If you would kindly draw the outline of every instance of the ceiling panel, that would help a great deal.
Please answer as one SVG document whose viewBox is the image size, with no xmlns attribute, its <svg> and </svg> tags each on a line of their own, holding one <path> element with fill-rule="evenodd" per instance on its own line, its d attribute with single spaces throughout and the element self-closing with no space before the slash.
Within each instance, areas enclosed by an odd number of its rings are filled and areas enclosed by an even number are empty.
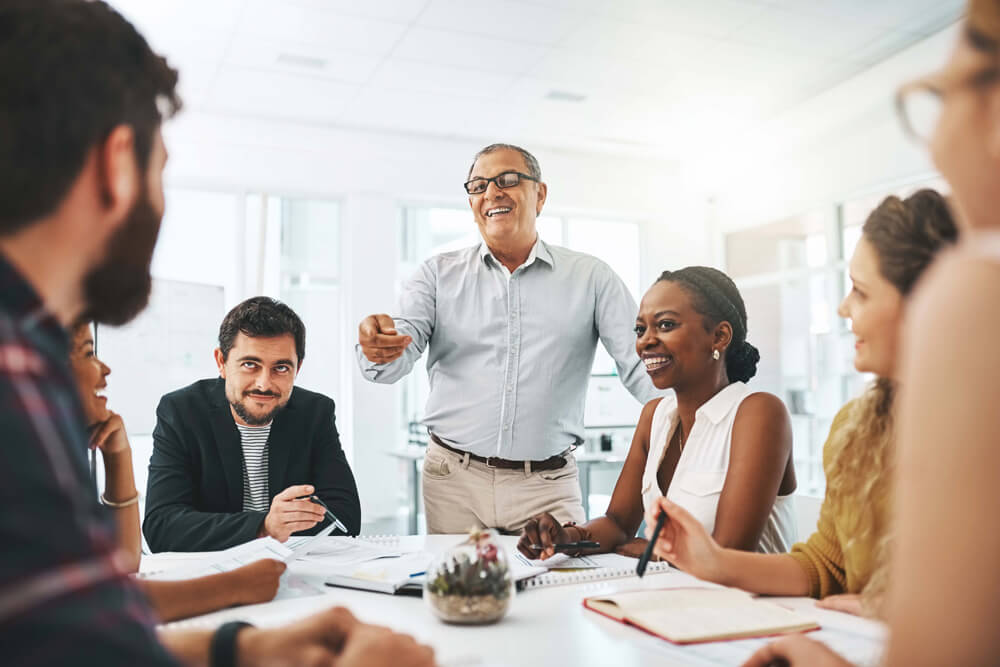
<svg viewBox="0 0 1000 667">
<path fill-rule="evenodd" d="M 504 74 L 522 74 L 546 53 L 546 47 L 502 39 L 424 28 L 411 28 L 393 51 L 393 56 L 411 60 L 472 68 Z"/>
<path fill-rule="evenodd" d="M 196 59 L 212 62 L 221 62 L 226 50 L 229 34 L 221 29 L 200 28 L 190 28 L 186 30 L 171 27 L 170 29 L 161 29 L 149 35 L 148 42 L 158 52 L 166 55 L 168 60 L 175 59 L 191 60 Z"/>
<path fill-rule="evenodd" d="M 567 92 L 591 95 L 598 91 L 610 90 L 627 91 L 640 91 L 648 88 L 661 86 L 663 79 L 662 72 L 653 62 L 633 61 L 609 58 L 589 53 L 581 54 L 571 49 L 553 49 L 536 65 L 530 68 L 525 78 L 547 81 L 548 88 Z"/>
<path fill-rule="evenodd" d="M 618 0 L 601 4 L 596 11 L 607 17 L 613 17 L 630 22 L 653 26 L 672 32 L 713 37 L 726 37 L 759 14 L 768 6 L 764 3 L 751 0 L 712 0 L 708 2 L 701 0 Z"/>
<path fill-rule="evenodd" d="M 333 123 L 351 99 L 356 96 L 359 86 L 333 82 L 317 78 L 226 66 L 219 73 L 206 106 L 210 111 L 229 112 L 237 115 L 258 116 L 266 118 L 298 119 L 314 122 Z"/>
<path fill-rule="evenodd" d="M 380 57 L 335 49 L 330 45 L 324 45 L 296 42 L 283 42 L 244 36 L 234 38 L 226 55 L 225 62 L 236 66 L 287 72 L 294 75 L 317 76 L 350 83 L 365 83 L 370 79 L 382 61 Z"/>
<path fill-rule="evenodd" d="M 483 97 L 492 98 L 504 96 L 517 77 L 512 74 L 501 74 L 470 69 L 452 67 L 393 58 L 386 61 L 369 82 L 372 87 L 384 89 L 433 93 L 471 97 Z"/>
<path fill-rule="evenodd" d="M 767 0 L 775 7 L 790 11 L 815 15 L 854 19 L 880 27 L 926 34 L 942 27 L 937 22 L 941 15 L 947 15 L 951 22 L 959 17 L 965 5 L 965 0 Z"/>
<path fill-rule="evenodd" d="M 832 59 L 846 59 L 853 50 L 869 43 L 885 31 L 884 27 L 851 17 L 826 16 L 775 9 L 763 13 L 751 21 L 733 35 L 734 41 L 743 42 L 757 46 L 764 46 L 794 56 L 808 55 Z"/>
<path fill-rule="evenodd" d="M 577 53 L 587 53 L 604 58 L 662 63 L 669 60 L 671 53 L 676 50 L 678 44 L 689 45 L 696 43 L 696 40 L 666 30 L 659 26 L 649 26 L 590 16 L 587 21 L 560 43 L 559 47 Z"/>
<path fill-rule="evenodd" d="M 584 20 L 584 16 L 575 12 L 560 11 L 552 8 L 508 0 L 431 0 L 426 9 L 415 24 L 423 27 L 444 29 L 466 34 L 474 34 L 520 42 L 548 45 L 556 43 Z"/>
<path fill-rule="evenodd" d="M 270 0 L 278 4 L 288 4 L 295 5 L 312 10 L 322 10 L 349 16 L 355 16 L 385 20 L 403 23 L 411 23 L 417 18 L 427 5 L 427 0 L 380 0 L 370 1 L 348 0 Z"/>
<path fill-rule="evenodd" d="M 519 138 L 554 147 L 670 153 L 724 131 L 750 128 L 846 79 L 957 20 L 965 0 L 374 0 L 109 0 L 140 27 L 152 44 L 181 70 L 181 90 L 190 108 L 203 108 L 220 114 L 285 120 L 305 126 L 313 123 L 482 139 Z"/>
<path fill-rule="evenodd" d="M 330 45 L 340 50 L 351 51 L 372 55 L 387 55 L 406 30 L 406 24 L 343 15 L 324 10 L 312 9 L 291 3 L 276 3 L 271 0 L 248 0 L 236 28 L 237 35 L 265 37 L 273 40 Z"/>
<path fill-rule="evenodd" d="M 431 93 L 396 91 L 368 88 L 352 101 L 340 118 L 342 122 L 364 127 L 390 127 L 399 130 L 449 136 L 494 136 L 498 126 L 507 116 L 507 103 L 466 97 L 440 95 Z"/>
<path fill-rule="evenodd" d="M 179 29 L 183 28 L 203 30 L 216 28 L 228 31 L 245 0 L 212 0 L 208 2 L 201 0 L 176 0 L 164 1 L 142 0 L 110 0 L 110 4 L 138 27 L 148 37 L 162 29 Z"/>
</svg>

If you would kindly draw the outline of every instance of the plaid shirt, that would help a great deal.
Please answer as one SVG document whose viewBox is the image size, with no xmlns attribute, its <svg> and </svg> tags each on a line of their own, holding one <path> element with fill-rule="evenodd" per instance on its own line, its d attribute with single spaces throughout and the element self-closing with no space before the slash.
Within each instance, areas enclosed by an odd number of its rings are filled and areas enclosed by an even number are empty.
<svg viewBox="0 0 1000 667">
<path fill-rule="evenodd" d="M 19 665 L 92 664 L 119 665 L 169 665 L 176 664 L 156 640 L 152 610 L 132 580 L 116 566 L 113 556 L 116 546 L 114 520 L 97 500 L 88 472 L 83 412 L 69 364 L 69 341 L 67 333 L 44 307 L 37 294 L 0 253 L 0 501 L 0 662 Z"/>
</svg>

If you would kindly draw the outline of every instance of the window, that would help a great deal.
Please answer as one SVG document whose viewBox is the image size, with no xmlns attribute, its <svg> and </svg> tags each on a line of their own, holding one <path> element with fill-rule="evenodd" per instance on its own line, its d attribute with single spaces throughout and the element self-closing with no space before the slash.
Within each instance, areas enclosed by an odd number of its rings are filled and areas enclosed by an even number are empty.
<svg viewBox="0 0 1000 667">
<path fill-rule="evenodd" d="M 247 275 L 256 277 L 256 284 L 247 292 L 273 296 L 287 303 L 304 321 L 307 331 L 305 361 L 295 384 L 334 398 L 341 413 L 350 407 L 350 398 L 343 369 L 350 368 L 345 359 L 351 343 L 345 338 L 340 254 L 341 248 L 338 202 L 254 194 L 247 197 L 247 232 L 248 260 L 257 264 Z M 345 450 L 350 451 L 350 443 L 344 442 Z"/>
<path fill-rule="evenodd" d="M 860 394 L 872 376 L 859 373 L 853 367 L 854 341 L 847 322 L 837 315 L 837 307 L 850 287 L 847 265 L 859 240 L 865 219 L 887 194 L 873 194 L 764 225 L 725 235 L 726 268 L 741 290 L 748 312 L 748 339 L 760 349 L 761 358 L 757 373 L 750 383 L 756 389 L 774 393 L 783 399 L 791 414 L 794 442 L 794 455 L 799 492 L 821 496 L 826 486 L 822 463 L 822 451 L 833 417 L 848 400 Z M 932 187 L 946 193 L 944 182 L 936 180 L 910 185 L 891 192 L 904 198 L 921 187 Z"/>
<path fill-rule="evenodd" d="M 343 301 L 340 280 L 340 231 L 338 223 L 339 209 L 335 202 L 291 199 L 283 199 L 281 209 L 281 285 L 280 298 L 296 311 L 307 325 L 307 359 L 297 379 L 297 383 L 335 399 L 342 409 L 351 402 L 343 402 L 347 394 L 344 384 L 344 348 L 350 348 L 350 342 L 344 339 L 344 325 Z"/>
<path fill-rule="evenodd" d="M 123 417 L 133 449 L 137 486 L 145 490 L 156 405 L 163 394 L 218 373 L 211 353 L 217 344 L 217 330 L 227 310 L 250 295 L 264 294 L 285 300 L 307 324 L 307 362 L 296 383 L 336 398 L 340 412 L 350 407 L 350 395 L 340 387 L 343 348 L 350 348 L 341 331 L 339 206 L 334 202 L 169 187 L 165 192 L 166 210 L 151 268 L 154 283 L 149 306 L 134 322 L 119 328 L 100 326 L 97 332 L 98 355 L 114 370 L 109 380 L 109 406 Z"/>
</svg>

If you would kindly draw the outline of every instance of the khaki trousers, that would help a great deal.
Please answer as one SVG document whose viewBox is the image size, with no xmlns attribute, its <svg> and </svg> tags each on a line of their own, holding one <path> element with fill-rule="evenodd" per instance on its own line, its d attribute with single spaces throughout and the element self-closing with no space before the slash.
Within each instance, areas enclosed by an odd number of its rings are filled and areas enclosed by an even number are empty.
<svg viewBox="0 0 1000 667">
<path fill-rule="evenodd" d="M 446 449 L 431 441 L 428 446 L 422 472 L 424 506 L 428 533 L 465 533 L 474 528 L 495 528 L 502 533 L 515 534 L 520 532 L 527 520 L 542 512 L 549 512 L 561 523 L 572 521 L 579 523 L 585 522 L 576 460 L 572 455 L 567 455 L 567 464 L 559 469 L 527 473 L 523 470 L 491 468 L 464 455 Z"/>
</svg>

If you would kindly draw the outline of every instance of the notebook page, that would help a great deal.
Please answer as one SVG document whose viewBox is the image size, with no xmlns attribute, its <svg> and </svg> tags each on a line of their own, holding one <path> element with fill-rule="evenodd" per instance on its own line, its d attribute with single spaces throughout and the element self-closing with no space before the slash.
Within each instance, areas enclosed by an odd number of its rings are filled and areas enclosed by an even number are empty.
<svg viewBox="0 0 1000 667">
<path fill-rule="evenodd" d="M 753 599 L 748 593 L 730 589 L 675 589 L 668 591 L 651 592 L 617 597 L 616 601 L 626 609 L 629 619 L 647 629 L 679 642 L 713 638 L 747 636 L 815 626 L 812 618 L 768 602 Z M 633 612 L 633 603 L 641 607 Z M 637 598 L 623 602 L 620 598 Z"/>
<path fill-rule="evenodd" d="M 271 559 L 287 562 L 293 555 L 292 551 L 271 537 L 264 537 L 222 551 L 205 553 L 203 559 L 191 565 L 149 574 L 143 578 L 158 580 L 184 580 L 233 570 L 256 561 L 264 559 Z"/>
<path fill-rule="evenodd" d="M 349 565 L 382 558 L 392 558 L 401 556 L 403 552 L 397 549 L 387 548 L 381 544 L 348 537 L 326 537 L 322 539 L 290 546 L 296 553 L 297 559 L 334 565 Z"/>
</svg>

